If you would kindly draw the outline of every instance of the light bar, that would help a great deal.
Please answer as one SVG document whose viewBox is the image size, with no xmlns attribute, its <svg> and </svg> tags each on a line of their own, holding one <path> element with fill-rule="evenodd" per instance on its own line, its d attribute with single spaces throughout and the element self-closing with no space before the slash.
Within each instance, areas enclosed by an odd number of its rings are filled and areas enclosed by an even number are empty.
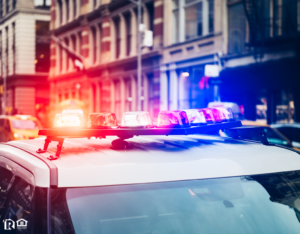
<svg viewBox="0 0 300 234">
<path fill-rule="evenodd" d="M 158 116 L 158 120 L 157 127 L 162 128 L 173 128 L 184 127 L 188 127 L 190 126 L 189 121 L 187 115 L 185 111 L 160 111 Z"/>
<path fill-rule="evenodd" d="M 215 118 L 213 113 L 212 108 L 201 108 L 203 109 L 198 109 L 201 114 L 202 112 L 206 121 L 206 123 L 211 124 L 215 122 Z"/>
<path fill-rule="evenodd" d="M 233 115 L 232 109 L 228 107 L 215 107 L 215 109 L 216 109 L 220 112 L 222 113 L 222 122 L 232 121 L 236 120 L 235 119 Z"/>
<path fill-rule="evenodd" d="M 189 122 L 191 125 L 192 126 L 196 126 L 203 125 L 207 124 L 205 117 L 202 111 L 201 111 L 197 109 L 189 109 L 187 110 L 183 110 L 186 112 Z"/>
<path fill-rule="evenodd" d="M 137 111 L 135 112 L 125 112 L 123 115 L 121 123 L 120 128 L 143 128 L 151 128 L 153 127 L 153 123 L 150 117 L 150 116 L 149 112 L 141 111 Z"/>
<path fill-rule="evenodd" d="M 114 113 L 101 112 L 99 113 L 90 113 L 88 117 L 87 127 L 89 128 L 93 128 L 98 129 L 96 128 L 103 129 L 108 128 L 117 127 L 117 121 L 116 117 Z"/>
<path fill-rule="evenodd" d="M 66 114 L 62 113 L 60 114 L 56 114 L 54 121 L 54 128 L 61 128 L 68 127 L 66 128 L 73 127 L 83 127 L 83 119 L 81 114 Z"/>
</svg>

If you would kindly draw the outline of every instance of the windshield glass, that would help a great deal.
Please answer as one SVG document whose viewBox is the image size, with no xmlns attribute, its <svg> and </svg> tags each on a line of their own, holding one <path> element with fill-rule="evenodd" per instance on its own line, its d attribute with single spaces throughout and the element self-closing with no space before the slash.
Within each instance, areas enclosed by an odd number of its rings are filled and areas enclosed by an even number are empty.
<svg viewBox="0 0 300 234">
<path fill-rule="evenodd" d="M 30 120 L 14 120 L 10 121 L 12 122 L 12 127 L 15 129 L 38 129 L 39 127 L 38 128 L 38 123 L 36 121 Z"/>
<path fill-rule="evenodd" d="M 273 174 L 239 177 L 172 182 L 131 185 L 60 189 L 52 190 L 52 219 L 52 223 L 55 233 L 71 233 L 84 234 L 88 233 L 117 234 L 134 234 L 138 233 L 145 234 L 196 234 L 203 233 L 212 234 L 229 233 L 234 234 L 273 233 L 300 233 L 300 171 Z"/>
</svg>

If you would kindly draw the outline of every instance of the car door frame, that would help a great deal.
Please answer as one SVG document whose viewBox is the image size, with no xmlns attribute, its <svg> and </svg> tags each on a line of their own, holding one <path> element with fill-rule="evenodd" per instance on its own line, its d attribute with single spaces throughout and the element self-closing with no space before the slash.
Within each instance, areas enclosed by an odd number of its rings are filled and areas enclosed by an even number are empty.
<svg viewBox="0 0 300 234">
<path fill-rule="evenodd" d="M 5 153 L 1 152 L 0 157 L 0 167 L 3 167 L 9 170 L 13 173 L 13 176 L 10 182 L 14 183 L 15 181 L 16 176 L 20 178 L 29 184 L 31 184 L 34 188 L 34 194 L 36 187 L 35 178 L 32 172 L 31 172 L 14 161 L 13 161 L 7 157 L 5 157 Z M 50 227 L 49 218 L 49 211 L 48 213 L 49 205 L 49 189 L 48 187 L 47 198 L 47 233 L 49 234 L 50 232 L 49 225 Z M 12 187 L 8 194 L 6 199 L 9 199 L 13 191 L 14 187 L 12 184 Z M 4 211 L 4 213 L 6 212 L 8 211 Z"/>
</svg>

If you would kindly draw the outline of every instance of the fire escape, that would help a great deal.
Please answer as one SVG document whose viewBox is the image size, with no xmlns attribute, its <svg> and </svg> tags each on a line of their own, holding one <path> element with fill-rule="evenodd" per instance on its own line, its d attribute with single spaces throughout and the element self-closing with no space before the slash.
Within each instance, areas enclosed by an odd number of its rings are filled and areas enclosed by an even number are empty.
<svg viewBox="0 0 300 234">
<path fill-rule="evenodd" d="M 257 60 L 262 59 L 267 50 L 274 49 L 279 46 L 286 45 L 294 46 L 294 49 L 296 49 L 300 56 L 300 39 L 299 41 L 300 32 L 299 28 L 300 28 L 298 16 L 298 7 L 300 3 L 300 0 L 293 0 L 283 1 L 279 4 L 268 5 L 264 5 L 266 1 L 258 0 L 243 0 L 244 10 L 248 21 L 250 33 L 250 40 L 248 46 L 253 49 L 254 57 Z M 271 11 L 273 15 L 265 14 Z M 267 6 L 268 11 L 264 10 Z"/>
<path fill-rule="evenodd" d="M 259 13 L 259 2 L 255 0 L 243 0 L 244 7 L 246 16 L 247 17 L 250 31 L 250 41 L 248 45 L 253 48 L 254 56 L 255 60 L 262 59 L 264 55 L 264 38 L 265 40 L 264 34 L 263 21 Z"/>
</svg>

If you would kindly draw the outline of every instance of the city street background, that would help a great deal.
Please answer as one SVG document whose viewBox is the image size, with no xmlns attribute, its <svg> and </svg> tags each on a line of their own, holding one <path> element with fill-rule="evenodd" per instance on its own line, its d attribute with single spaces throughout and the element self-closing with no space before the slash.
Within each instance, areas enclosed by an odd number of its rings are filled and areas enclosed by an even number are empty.
<svg viewBox="0 0 300 234">
<path fill-rule="evenodd" d="M 141 0 L 141 23 L 138 27 L 138 2 L 131 0 L 0 0 L 0 77 L 1 113 L 8 115 L 22 114 L 36 116 L 44 127 L 52 127 L 54 115 L 65 109 L 82 109 L 85 115 L 94 112 L 114 112 L 120 122 L 123 113 L 127 111 L 147 110 L 155 121 L 160 110 L 175 110 L 207 107 L 210 102 L 216 101 L 237 103 L 240 113 L 240 118 L 269 124 L 300 122 L 300 0 Z M 140 83 L 138 77 L 138 28 L 141 33 L 141 70 Z M 218 77 L 210 77 L 205 74 L 205 65 L 215 65 L 219 73 Z"/>
</svg>

